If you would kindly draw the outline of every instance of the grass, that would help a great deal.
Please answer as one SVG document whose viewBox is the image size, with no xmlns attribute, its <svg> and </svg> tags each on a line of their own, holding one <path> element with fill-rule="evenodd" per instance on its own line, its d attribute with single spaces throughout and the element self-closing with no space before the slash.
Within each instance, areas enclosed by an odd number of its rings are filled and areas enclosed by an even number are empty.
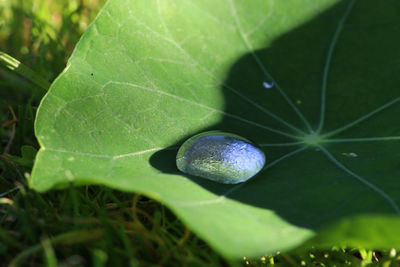
<svg viewBox="0 0 400 267">
<path fill-rule="evenodd" d="M 138 195 L 119 192 L 105 187 L 89 186 L 39 194 L 29 189 L 28 181 L 38 147 L 33 130 L 36 109 L 48 86 L 62 70 L 77 41 L 106 0 L 73 0 L 69 1 L 43 0 L 9 0 L 0 2 L 0 29 L 0 50 L 8 54 L 0 54 L 0 96 L 2 100 L 0 104 L 0 255 L 0 265 L 21 266 L 169 266 L 341 266 L 400 266 L 397 250 L 375 251 L 358 248 L 334 248 L 327 250 L 312 248 L 308 251 L 274 254 L 255 259 L 244 258 L 237 262 L 227 262 L 189 229 L 164 206 L 150 199 Z"/>
</svg>

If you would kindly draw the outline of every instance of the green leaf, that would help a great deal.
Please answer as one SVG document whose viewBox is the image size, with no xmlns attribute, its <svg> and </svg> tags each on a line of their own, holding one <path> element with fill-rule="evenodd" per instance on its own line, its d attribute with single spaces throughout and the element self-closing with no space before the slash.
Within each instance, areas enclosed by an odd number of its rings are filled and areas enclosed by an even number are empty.
<svg viewBox="0 0 400 267">
<path fill-rule="evenodd" d="M 36 135 L 41 145 L 32 175 L 32 186 L 39 191 L 65 187 L 70 182 L 77 184 L 101 184 L 125 191 L 140 193 L 160 201 L 170 208 L 195 232 L 226 257 L 256 256 L 299 246 L 311 237 L 318 238 L 316 244 L 355 243 L 350 234 L 356 234 L 361 245 L 374 247 L 378 235 L 388 248 L 400 246 L 400 241 L 385 235 L 399 235 L 400 224 L 392 219 L 399 214 L 400 188 L 399 177 L 400 142 L 398 118 L 400 111 L 399 75 L 400 65 L 398 1 L 338 1 L 334 0 L 286 1 L 246 0 L 206 1 L 142 1 L 110 0 L 79 42 L 66 69 L 54 83 L 39 109 L 36 124 Z M 268 163 L 267 168 L 248 182 L 237 185 L 224 185 L 178 173 L 175 164 L 176 149 L 187 138 L 197 133 L 212 129 L 235 133 L 258 143 L 264 150 Z M 371 217 L 371 227 L 390 220 L 390 231 L 366 233 L 359 223 L 349 223 L 347 229 L 339 222 L 365 214 Z M 319 231 L 328 225 L 337 232 L 338 239 L 329 234 L 334 230 Z M 264 88 L 263 82 L 275 85 L 269 89 Z"/>
<path fill-rule="evenodd" d="M 373 243 L 373 249 L 387 249 L 389 244 L 400 244 L 400 236 L 395 232 L 400 223 L 400 218 L 397 216 L 363 215 L 340 220 L 339 222 L 332 226 L 327 227 L 318 235 L 306 242 L 307 246 L 317 245 L 318 247 L 331 248 L 333 243 L 344 246 L 363 248 L 371 248 Z"/>
</svg>

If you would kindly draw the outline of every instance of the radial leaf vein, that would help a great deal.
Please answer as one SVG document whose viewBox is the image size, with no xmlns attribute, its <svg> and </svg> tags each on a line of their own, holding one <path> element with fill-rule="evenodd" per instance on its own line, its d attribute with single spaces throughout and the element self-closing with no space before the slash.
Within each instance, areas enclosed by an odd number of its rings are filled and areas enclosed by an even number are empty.
<svg viewBox="0 0 400 267">
<path fill-rule="evenodd" d="M 114 156 L 113 155 L 113 159 L 116 159 L 128 157 L 132 157 L 143 154 L 149 153 L 154 151 L 167 150 L 173 150 L 178 148 L 176 147 L 166 147 L 168 148 L 162 147 L 158 147 L 149 149 L 146 150 L 138 151 L 130 153 L 122 154 Z"/>
<path fill-rule="evenodd" d="M 260 110 L 264 113 L 268 115 L 276 120 L 281 123 L 295 131 L 303 135 L 305 134 L 304 131 L 303 131 L 292 124 L 289 123 L 277 115 L 263 107 L 259 104 L 250 99 L 238 91 L 231 87 L 225 84 L 222 84 L 224 87 L 230 90 L 246 101 L 248 102 Z"/>
<path fill-rule="evenodd" d="M 86 152 L 72 151 L 58 149 L 48 148 L 42 148 L 42 150 L 44 150 L 59 153 L 73 154 L 74 155 L 91 157 L 100 158 L 105 158 L 113 160 L 116 159 L 128 157 L 132 157 L 148 153 L 155 151 L 164 150 L 172 150 L 178 148 L 176 147 L 156 147 L 158 148 L 153 148 L 129 153 L 114 155 L 102 154 Z"/>
<path fill-rule="evenodd" d="M 174 46 L 184 54 L 187 58 L 193 62 L 192 65 L 196 66 L 201 70 L 208 76 L 216 82 L 220 83 L 223 87 L 229 90 L 235 94 L 267 115 L 291 129 L 301 134 L 306 134 L 302 130 L 290 123 L 285 120 L 279 116 L 265 108 L 256 102 L 246 96 L 239 91 L 216 78 L 212 73 L 205 68 L 201 66 L 197 60 L 190 54 L 176 41 L 174 37 L 171 33 L 169 29 L 161 12 L 161 7 L 159 1 L 157 1 L 158 7 L 158 14 L 160 18 L 161 23 L 165 31 L 168 35 L 168 38 L 163 39 L 172 43 Z M 143 24 L 145 23 L 139 22 Z"/>
<path fill-rule="evenodd" d="M 326 139 L 322 139 L 321 142 L 329 143 L 333 143 L 352 142 L 374 142 L 387 141 L 391 141 L 400 140 L 400 136 L 389 136 L 387 137 L 373 137 L 355 138 L 340 138 Z"/>
<path fill-rule="evenodd" d="M 324 124 L 326 107 L 326 95 L 328 79 L 329 70 L 330 70 L 332 56 L 338 40 L 343 28 L 346 21 L 356 1 L 357 0 L 350 0 L 348 5 L 342 17 L 338 23 L 337 27 L 335 31 L 331 42 L 328 51 L 325 63 L 323 74 L 321 92 L 321 97 L 320 118 L 319 124 L 316 132 L 319 133 L 322 129 Z"/>
<path fill-rule="evenodd" d="M 273 78 L 267 70 L 263 63 L 261 61 L 259 57 L 255 54 L 254 49 L 243 29 L 238 16 L 235 4 L 233 0 L 229 0 L 231 8 L 232 15 L 236 24 L 239 34 L 247 49 L 254 59 L 256 63 L 269 81 L 273 83 L 275 87 L 278 91 L 299 117 L 303 122 L 307 128 L 309 132 L 313 131 L 311 126 L 307 119 L 297 107 L 294 103 L 284 91 Z"/>
<path fill-rule="evenodd" d="M 397 214 L 400 214 L 400 209 L 399 207 L 393 199 L 384 191 L 378 187 L 368 181 L 359 175 L 355 173 L 349 169 L 335 158 L 327 149 L 322 146 L 318 146 L 321 150 L 331 162 L 337 166 L 337 167 L 356 179 L 374 191 L 387 201 Z"/>
<path fill-rule="evenodd" d="M 264 171 L 283 161 L 303 151 L 309 147 L 307 146 L 303 146 L 282 156 L 277 159 L 266 165 L 262 171 Z M 224 195 L 222 195 L 226 197 L 244 186 L 249 183 L 242 183 L 233 187 L 224 193 Z M 251 182 L 255 180 L 250 181 Z"/>
<path fill-rule="evenodd" d="M 326 138 L 324 137 L 329 137 L 342 132 L 366 120 L 378 113 L 392 106 L 398 102 L 400 101 L 400 97 L 397 97 L 397 98 L 389 102 L 388 102 L 381 106 L 375 109 L 355 120 L 347 124 L 332 131 L 326 133 L 321 136 L 321 137 Z"/>
<path fill-rule="evenodd" d="M 180 101 L 188 103 L 195 106 L 213 111 L 235 119 L 246 123 L 275 133 L 284 136 L 295 139 L 300 139 L 300 137 L 277 129 L 260 124 L 233 114 L 227 113 L 223 111 L 198 103 L 176 95 L 168 93 L 164 91 L 139 85 L 125 82 L 110 81 L 103 86 L 105 87 L 110 84 L 116 84 L 128 86 L 136 88 L 153 92 L 157 94 L 163 95 L 169 97 L 174 98 Z"/>
<path fill-rule="evenodd" d="M 227 196 L 231 194 L 241 188 L 245 185 L 249 183 L 247 182 L 248 183 L 243 183 L 236 185 L 230 189 L 228 190 L 222 195 L 216 198 L 208 200 L 197 201 L 191 202 L 174 202 L 180 206 L 192 206 L 207 205 L 220 203 L 225 201 Z M 303 146 L 298 149 L 288 153 L 277 159 L 273 161 L 264 168 L 264 170 L 268 168 L 270 168 L 278 163 L 283 161 L 297 154 L 306 149 L 307 149 L 307 146 Z"/>
<path fill-rule="evenodd" d="M 298 141 L 300 142 L 294 142 L 278 143 L 264 143 L 258 145 L 261 147 L 281 147 L 292 146 L 301 145 L 305 143 L 302 141 Z"/>
</svg>

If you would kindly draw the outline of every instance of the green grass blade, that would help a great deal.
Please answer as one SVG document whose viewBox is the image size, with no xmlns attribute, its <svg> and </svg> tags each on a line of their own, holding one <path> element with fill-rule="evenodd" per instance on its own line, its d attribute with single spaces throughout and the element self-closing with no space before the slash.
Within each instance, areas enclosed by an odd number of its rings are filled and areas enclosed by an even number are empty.
<svg viewBox="0 0 400 267">
<path fill-rule="evenodd" d="M 7 68 L 15 72 L 33 83 L 40 87 L 43 91 L 47 91 L 51 84 L 37 73 L 16 59 L 5 53 L 0 51 L 0 63 L 3 65 Z"/>
</svg>

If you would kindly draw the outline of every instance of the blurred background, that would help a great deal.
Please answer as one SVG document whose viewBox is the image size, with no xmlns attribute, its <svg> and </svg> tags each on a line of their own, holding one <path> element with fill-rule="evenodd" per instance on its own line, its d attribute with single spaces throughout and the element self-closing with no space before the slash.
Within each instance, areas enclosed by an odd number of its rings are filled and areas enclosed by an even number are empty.
<svg viewBox="0 0 400 267">
<path fill-rule="evenodd" d="M 17 59 L 46 80 L 52 82 L 63 69 L 78 40 L 105 2 L 104 0 L 0 0 L 0 50 Z M 15 134 L 14 145 L 10 147 L 8 152 L 19 153 L 18 149 L 23 143 L 37 147 L 33 135 L 33 117 L 35 110 L 46 91 L 25 79 L 20 75 L 2 66 L 0 70 L 0 115 L 0 120 L 3 124 L 0 131 L 1 147 L 3 151 L 7 145 L 9 132 L 13 126 L 14 115 L 23 121 Z"/>
</svg>

